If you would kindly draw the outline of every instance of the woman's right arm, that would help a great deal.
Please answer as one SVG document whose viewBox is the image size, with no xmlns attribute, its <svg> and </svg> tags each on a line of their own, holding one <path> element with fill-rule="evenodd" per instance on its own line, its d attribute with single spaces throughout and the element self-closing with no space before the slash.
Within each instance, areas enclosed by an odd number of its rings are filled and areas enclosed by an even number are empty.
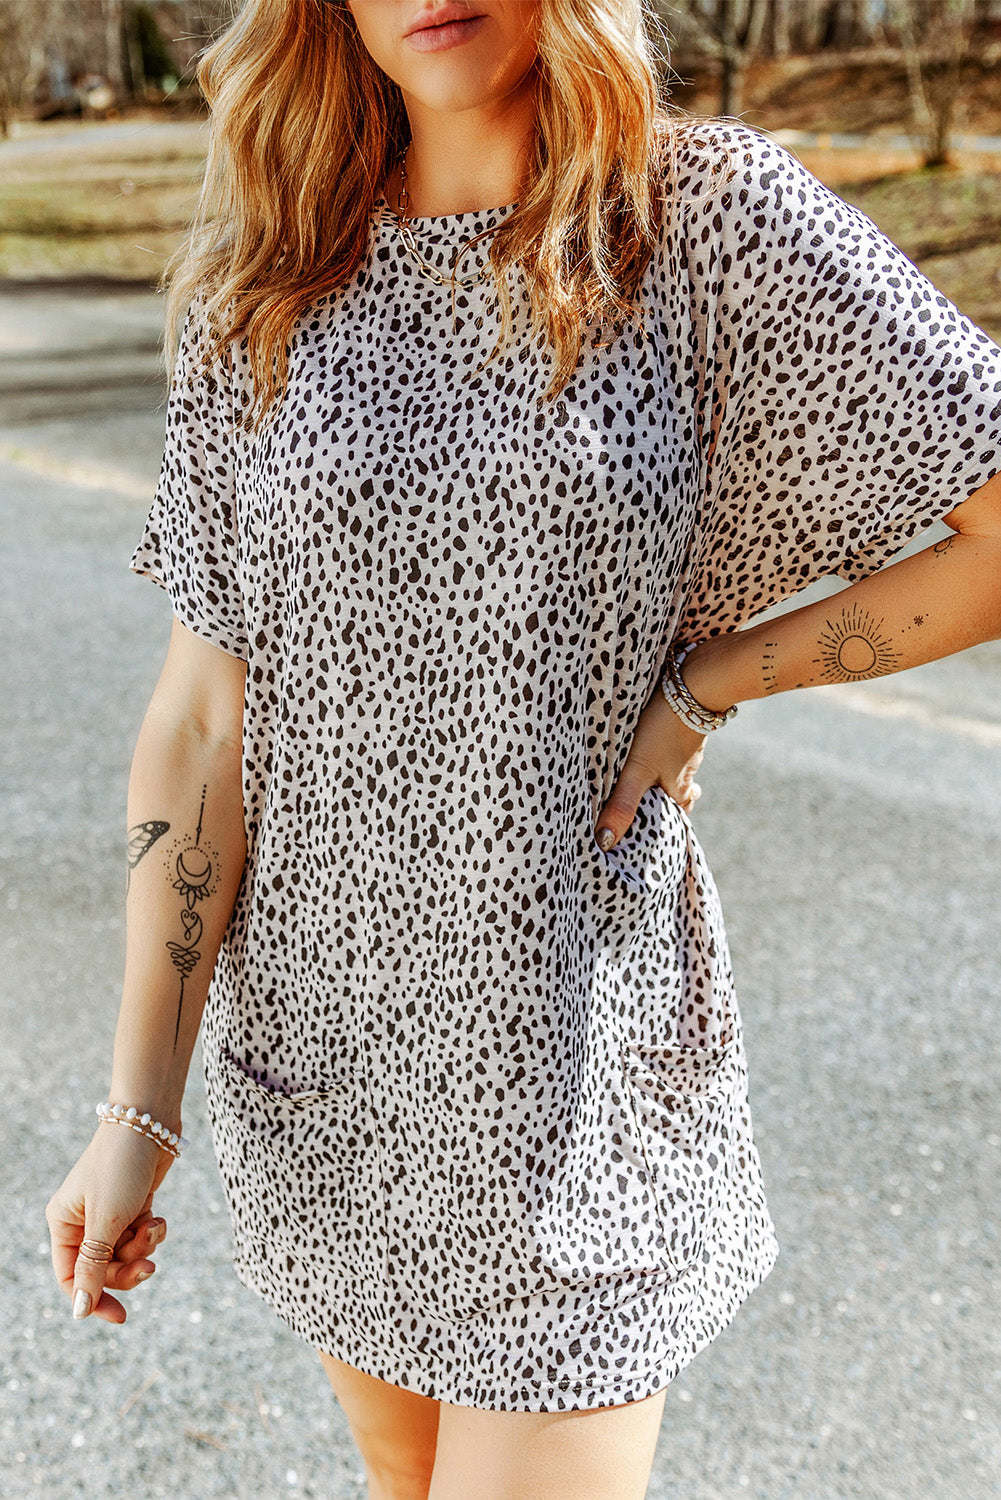
<svg viewBox="0 0 1001 1500">
<path fill-rule="evenodd" d="M 109 1102 L 135 1105 L 180 1134 L 182 1098 L 211 976 L 242 876 L 246 858 L 241 755 L 245 662 L 193 633 L 174 616 L 167 657 L 140 728 L 132 764 L 127 800 L 128 868 L 125 971 L 108 1090 Z M 98 1124 L 91 1142 L 46 1207 L 56 1277 L 67 1294 L 83 1288 L 91 1293 L 91 1310 L 114 1322 L 125 1321 L 125 1308 L 101 1289 L 134 1287 L 139 1269 L 150 1271 L 149 1244 L 138 1231 L 150 1221 L 152 1196 L 173 1160 L 154 1140 L 121 1126 Z M 106 1267 L 76 1258 L 83 1235 L 115 1245 L 115 1259 Z"/>
<path fill-rule="evenodd" d="M 241 758 L 245 662 L 202 640 L 175 619 L 167 659 L 139 731 L 128 788 L 128 886 L 126 898 L 126 952 L 122 999 L 115 1039 L 108 1100 L 137 1103 L 176 1129 L 189 1066 L 218 949 L 231 914 L 246 859 Z"/>
</svg>

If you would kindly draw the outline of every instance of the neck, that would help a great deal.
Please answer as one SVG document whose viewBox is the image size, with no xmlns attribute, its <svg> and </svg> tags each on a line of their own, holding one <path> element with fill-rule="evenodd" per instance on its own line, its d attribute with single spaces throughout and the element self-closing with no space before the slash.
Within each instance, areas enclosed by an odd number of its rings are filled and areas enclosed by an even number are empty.
<svg viewBox="0 0 1001 1500">
<path fill-rule="evenodd" d="M 485 123 L 482 110 L 450 115 L 410 109 L 412 138 L 405 154 L 409 214 L 414 217 L 439 216 L 479 211 L 509 205 L 519 199 L 525 160 L 531 144 L 535 113 L 534 94 L 504 101 L 503 114 Z M 398 211 L 401 182 L 399 164 L 393 161 L 383 190 L 390 207 Z"/>
</svg>

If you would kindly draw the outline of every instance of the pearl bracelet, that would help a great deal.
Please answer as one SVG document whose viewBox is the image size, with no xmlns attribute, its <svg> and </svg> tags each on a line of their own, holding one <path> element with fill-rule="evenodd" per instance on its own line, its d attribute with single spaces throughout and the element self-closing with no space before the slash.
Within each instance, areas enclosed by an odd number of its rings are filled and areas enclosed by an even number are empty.
<svg viewBox="0 0 1001 1500">
<path fill-rule="evenodd" d="M 176 1132 L 172 1132 L 161 1122 L 152 1118 L 149 1112 L 140 1112 L 135 1106 L 111 1105 L 107 1100 L 96 1104 L 96 1112 L 102 1123 L 112 1123 L 126 1125 L 154 1140 L 162 1149 L 175 1158 L 180 1155 L 180 1147 L 189 1145 L 189 1139 Z"/>
<path fill-rule="evenodd" d="M 735 704 L 720 712 L 711 710 L 694 698 L 681 676 L 681 665 L 689 653 L 699 642 L 693 641 L 680 648 L 675 641 L 668 646 L 667 664 L 659 683 L 666 699 L 676 714 L 691 728 L 700 734 L 718 728 L 737 713 L 739 705 Z"/>
</svg>

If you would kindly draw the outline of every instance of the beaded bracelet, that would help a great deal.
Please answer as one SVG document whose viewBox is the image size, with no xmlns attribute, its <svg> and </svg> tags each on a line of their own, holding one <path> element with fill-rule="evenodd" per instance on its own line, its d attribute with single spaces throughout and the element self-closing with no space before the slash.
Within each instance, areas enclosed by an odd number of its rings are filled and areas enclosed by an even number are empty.
<svg viewBox="0 0 1001 1500">
<path fill-rule="evenodd" d="M 668 648 L 666 667 L 659 683 L 666 699 L 676 714 L 696 732 L 705 733 L 718 728 L 738 712 L 738 704 L 732 704 L 726 710 L 718 712 L 709 709 L 693 696 L 681 676 L 681 665 L 689 653 L 700 642 L 692 641 L 680 648 L 676 642 L 671 642 Z"/>
<path fill-rule="evenodd" d="M 140 1113 L 136 1106 L 112 1105 L 106 1100 L 96 1104 L 96 1112 L 102 1123 L 112 1123 L 125 1125 L 153 1139 L 162 1149 L 175 1158 L 180 1155 L 180 1148 L 189 1144 L 189 1139 L 177 1132 L 173 1132 L 161 1122 L 152 1118 L 148 1112 Z"/>
</svg>

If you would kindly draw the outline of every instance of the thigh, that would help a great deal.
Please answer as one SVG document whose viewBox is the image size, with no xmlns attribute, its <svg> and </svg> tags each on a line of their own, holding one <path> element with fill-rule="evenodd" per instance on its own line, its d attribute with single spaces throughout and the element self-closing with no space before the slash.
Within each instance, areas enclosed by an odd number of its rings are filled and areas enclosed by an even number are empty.
<svg viewBox="0 0 1001 1500">
<path fill-rule="evenodd" d="M 343 1410 L 370 1477 L 383 1482 L 398 1478 L 404 1490 L 409 1477 L 419 1486 L 422 1477 L 426 1488 L 434 1463 L 440 1403 L 436 1400 L 401 1388 L 360 1371 L 328 1354 L 317 1350 L 338 1402 Z"/>
<path fill-rule="evenodd" d="M 639 1401 L 595 1409 L 549 1413 L 493 1412 L 441 1403 L 436 1457 L 428 1500 L 540 1500 L 642 1500 L 646 1494 L 666 1398 L 666 1389 Z"/>
</svg>

